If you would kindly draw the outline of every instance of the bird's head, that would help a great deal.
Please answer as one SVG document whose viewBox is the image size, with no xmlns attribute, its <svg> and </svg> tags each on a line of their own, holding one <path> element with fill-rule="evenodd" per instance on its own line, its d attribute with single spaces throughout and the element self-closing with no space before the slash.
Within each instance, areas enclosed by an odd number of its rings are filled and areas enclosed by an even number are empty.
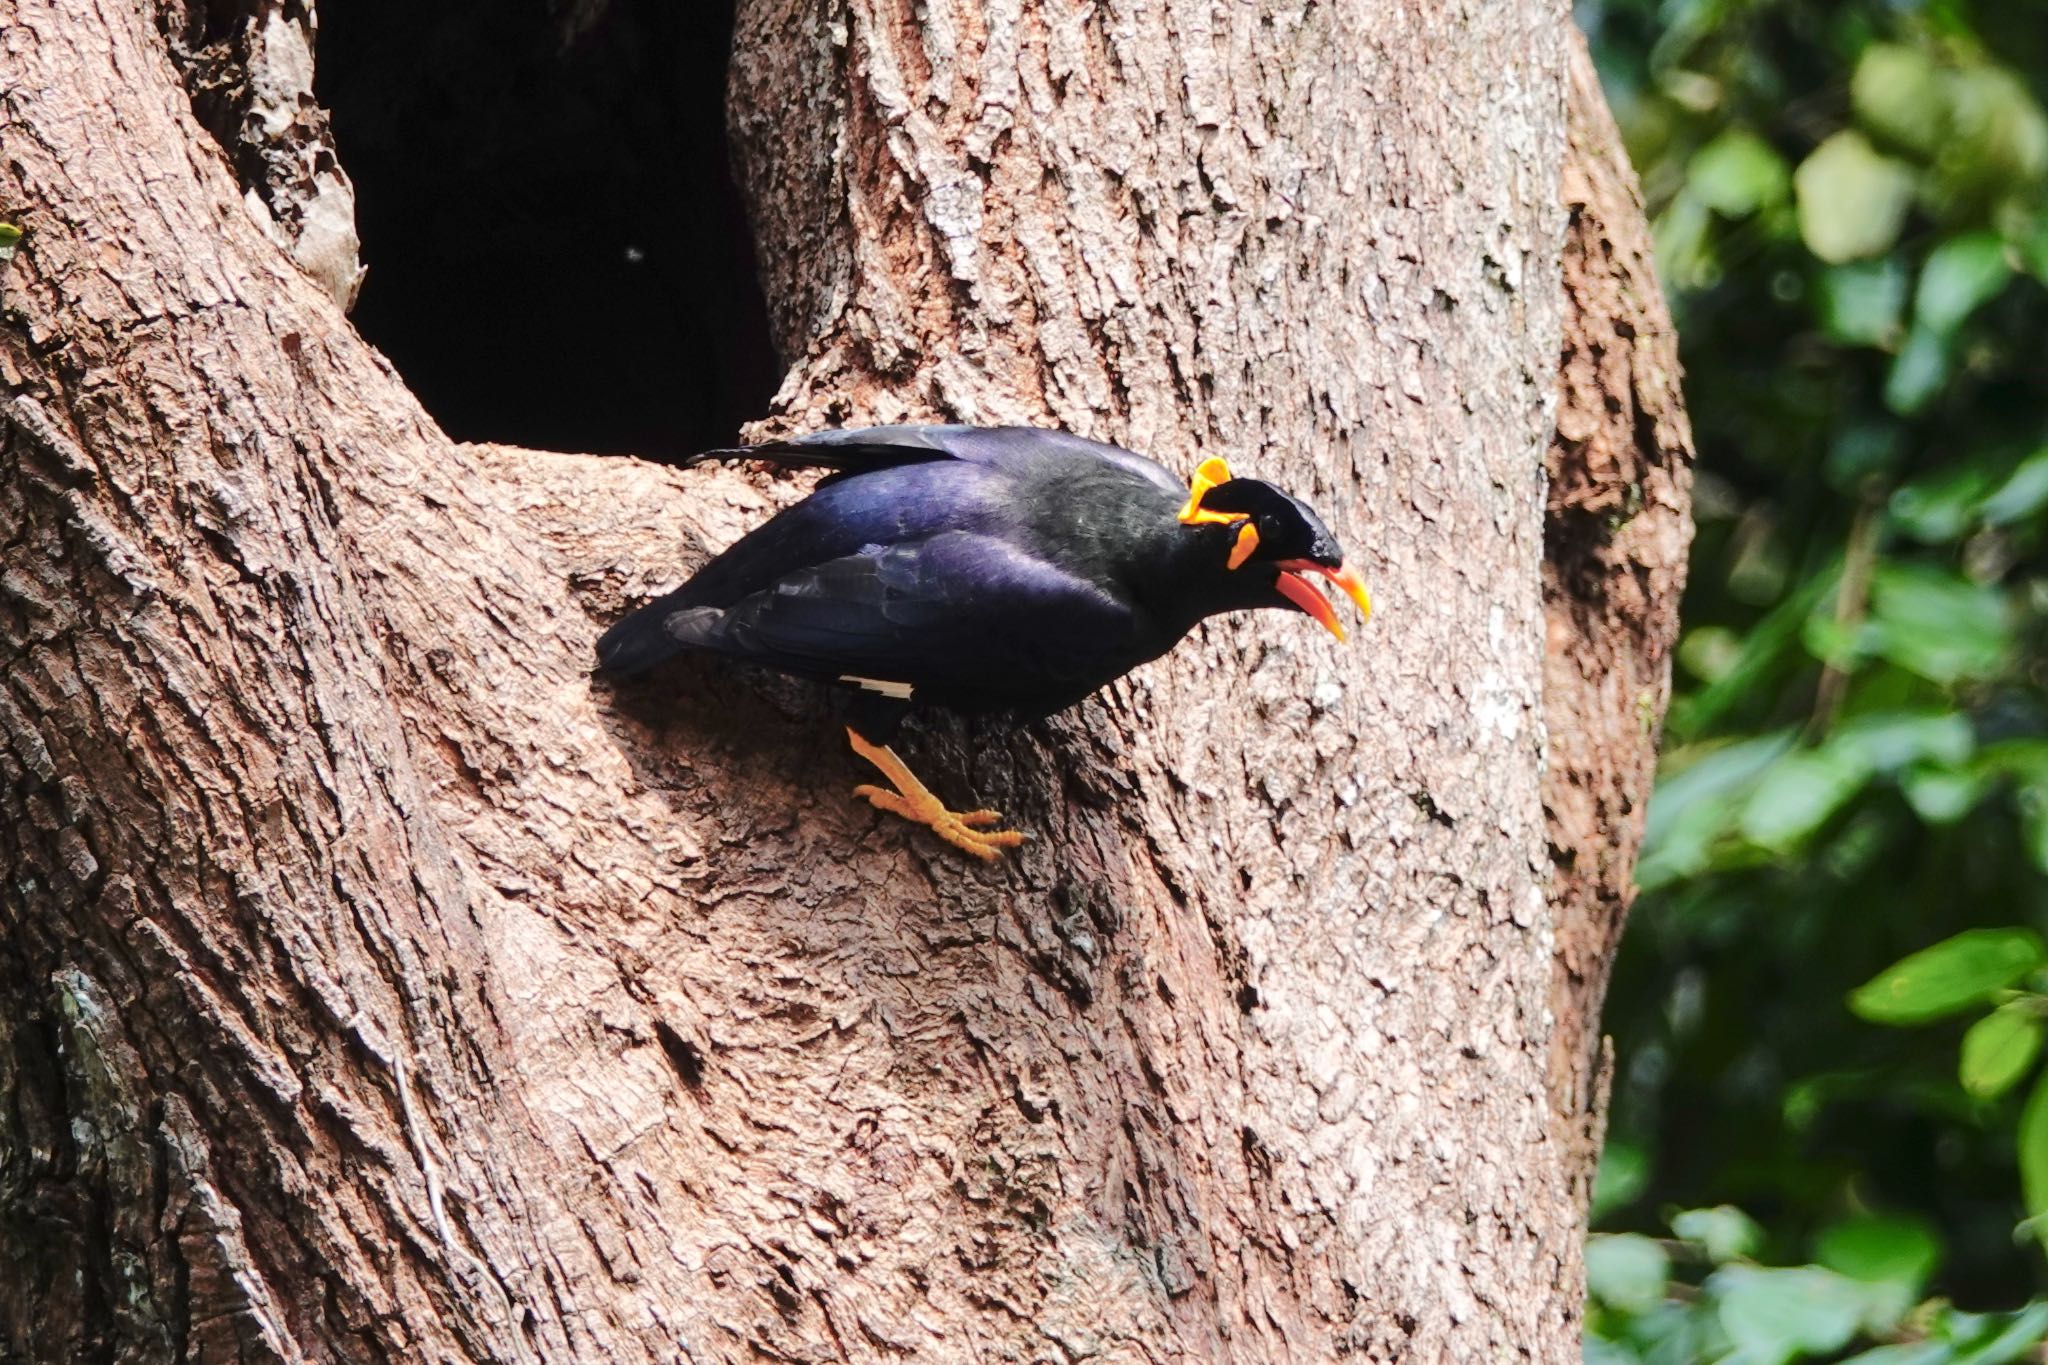
<svg viewBox="0 0 2048 1365">
<path fill-rule="evenodd" d="M 1234 598 L 1270 593 L 1277 599 L 1263 605 L 1288 606 L 1309 614 L 1341 641 L 1347 634 L 1333 607 L 1309 579 L 1325 578 L 1351 598 L 1366 619 L 1372 611 L 1369 596 L 1359 574 L 1347 564 L 1333 533 L 1305 503 L 1273 485 L 1257 479 L 1232 477 L 1224 461 L 1213 457 L 1203 462 L 1191 482 L 1189 498 L 1178 517 L 1185 526 L 1221 528 L 1203 534 L 1213 541 L 1229 578 L 1250 593 L 1233 593 Z"/>
</svg>

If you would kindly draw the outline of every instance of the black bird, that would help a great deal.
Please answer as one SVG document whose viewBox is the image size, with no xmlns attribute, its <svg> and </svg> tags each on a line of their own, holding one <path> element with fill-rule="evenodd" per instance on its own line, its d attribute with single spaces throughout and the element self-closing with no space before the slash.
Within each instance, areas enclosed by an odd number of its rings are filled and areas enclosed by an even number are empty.
<svg viewBox="0 0 2048 1365">
<path fill-rule="evenodd" d="M 1164 467 L 1123 449 L 1054 430 L 950 425 L 832 430 L 747 448 L 706 452 L 690 462 L 746 458 L 836 470 L 805 499 L 746 535 L 679 588 L 626 616 L 597 642 L 601 668 L 640 671 L 686 651 L 710 652 L 858 690 L 848 734 L 854 750 L 886 774 L 895 790 L 861 784 L 854 794 L 921 824 L 984 860 L 1023 841 L 991 811 L 951 812 L 885 746 L 914 703 L 1035 718 L 1066 708 L 1127 671 L 1166 652 L 1205 616 L 1269 606 L 1304 612 L 1344 639 L 1338 616 L 1308 577 L 1327 578 L 1369 615 L 1368 595 L 1328 529 L 1306 505 L 1267 482 L 1231 477 L 1223 460 L 1208 459 L 1186 488 Z"/>
</svg>

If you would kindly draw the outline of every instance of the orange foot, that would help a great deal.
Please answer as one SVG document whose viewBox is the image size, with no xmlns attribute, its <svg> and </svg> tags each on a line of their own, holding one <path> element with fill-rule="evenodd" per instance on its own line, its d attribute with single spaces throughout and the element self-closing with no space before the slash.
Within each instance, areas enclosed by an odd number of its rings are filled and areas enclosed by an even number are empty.
<svg viewBox="0 0 2048 1365">
<path fill-rule="evenodd" d="M 1019 847 L 1027 837 L 1020 831 L 986 829 L 1001 820 L 999 813 L 987 809 L 953 813 L 924 785 L 889 747 L 871 745 L 849 726 L 848 737 L 855 752 L 875 765 L 894 786 L 894 792 L 867 783 L 856 786 L 853 794 L 869 801 L 872 805 L 928 827 L 955 846 L 984 861 L 996 860 L 1004 849 Z"/>
</svg>

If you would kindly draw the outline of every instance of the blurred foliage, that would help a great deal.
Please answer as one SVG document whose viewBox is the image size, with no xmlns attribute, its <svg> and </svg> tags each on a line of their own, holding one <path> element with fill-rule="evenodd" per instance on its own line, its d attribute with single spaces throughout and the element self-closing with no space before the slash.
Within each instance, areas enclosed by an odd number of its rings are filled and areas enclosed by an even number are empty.
<svg viewBox="0 0 2048 1365">
<path fill-rule="evenodd" d="M 2048 1265 L 2026 1219 L 2048 1206 L 2048 1082 L 2033 1081 L 2048 1002 L 2041 935 L 2048 926 L 2048 371 L 2048 1 L 1589 0 L 1578 9 L 1645 189 L 1663 278 L 1677 318 L 1700 457 L 1698 524 L 1662 772 L 1607 1018 L 1620 1058 L 1595 1214 L 1590 1359 L 1785 1361 L 1810 1356 L 1917 1362 L 2012 1359 L 2048 1331 Z M 1711 1234 L 1699 1206 L 1731 1225 Z"/>
<path fill-rule="evenodd" d="M 1912 1218 L 1852 1216 L 1826 1228 L 1811 1246 L 1812 1264 L 1764 1267 L 1746 1259 L 1763 1234 L 1745 1213 L 1725 1206 L 1679 1212 L 1670 1219 L 1671 1237 L 1660 1238 L 1634 1233 L 1593 1235 L 1585 1254 L 1590 1298 L 1585 1359 L 1592 1365 L 1633 1365 L 1637 1362 L 1741 1361 L 1745 1365 L 1769 1365 L 1815 1357 L 1878 1365 L 1993 1365 L 2040 1358 L 2041 1343 L 2048 1338 L 2048 1303 L 2035 1302 L 2008 1313 L 1974 1313 L 1924 1293 L 1941 1254 L 1939 1240 Z"/>
</svg>

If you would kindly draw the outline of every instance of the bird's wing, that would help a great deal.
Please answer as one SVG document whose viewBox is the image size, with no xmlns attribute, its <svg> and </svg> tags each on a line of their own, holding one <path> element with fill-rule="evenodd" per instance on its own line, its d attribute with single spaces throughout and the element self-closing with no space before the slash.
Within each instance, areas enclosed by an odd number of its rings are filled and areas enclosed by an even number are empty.
<svg viewBox="0 0 2048 1365">
<path fill-rule="evenodd" d="M 704 640 L 676 636 L 667 625 L 687 611 L 713 610 L 710 620 L 745 599 L 776 588 L 817 567 L 875 546 L 920 541 L 950 530 L 983 530 L 1002 523 L 1005 510 L 1017 502 L 1012 484 L 998 472 L 956 461 L 875 468 L 829 478 L 813 495 L 759 526 L 700 568 L 684 585 L 615 622 L 597 644 L 601 668 L 629 673 L 659 664 L 685 648 L 711 648 Z"/>
<path fill-rule="evenodd" d="M 1108 463 L 1176 495 L 1186 491 L 1183 482 L 1159 464 L 1122 448 L 1057 430 L 1028 427 L 980 427 L 964 425 L 900 425 L 826 430 L 754 446 L 703 452 L 685 463 L 724 459 L 756 459 L 778 464 L 827 468 L 847 474 L 905 464 L 952 460 L 1002 469 L 1015 469 L 1045 461 L 1091 459 Z"/>
<path fill-rule="evenodd" d="M 1098 587 L 998 538 L 952 530 L 921 540 L 864 550 L 797 571 L 723 609 L 705 607 L 680 609 L 662 625 L 680 647 L 718 652 L 794 672 L 837 679 L 883 695 L 909 699 L 925 691 L 987 698 L 991 705 L 1024 705 L 1037 698 L 1063 704 L 1110 677 L 1136 629 L 1132 608 Z"/>
<path fill-rule="evenodd" d="M 719 460 L 750 459 L 792 467 L 818 467 L 847 472 L 957 458 L 947 445 L 949 438 L 974 430 L 968 427 L 903 425 L 860 428 L 831 429 L 755 445 L 705 451 L 686 460 L 686 465 Z"/>
</svg>

